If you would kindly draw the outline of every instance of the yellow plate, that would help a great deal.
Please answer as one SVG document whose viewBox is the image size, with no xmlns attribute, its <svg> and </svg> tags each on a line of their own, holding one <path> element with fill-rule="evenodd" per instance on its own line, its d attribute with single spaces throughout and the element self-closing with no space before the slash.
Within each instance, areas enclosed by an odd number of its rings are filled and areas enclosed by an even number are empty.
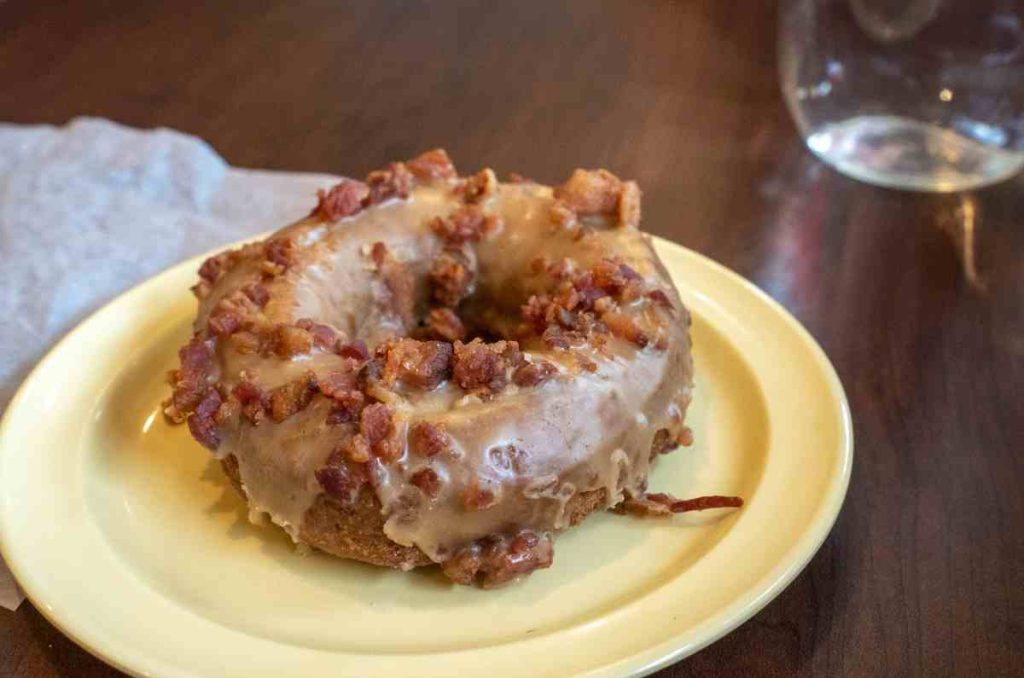
<svg viewBox="0 0 1024 678">
<path fill-rule="evenodd" d="M 518 585 L 491 592 L 449 585 L 436 571 L 396 572 L 315 555 L 300 556 L 277 528 L 250 526 L 244 509 L 207 453 L 190 439 L 184 427 L 169 428 L 158 411 L 167 391 L 163 375 L 176 364 L 176 348 L 187 339 L 195 304 L 188 292 L 200 259 L 183 263 L 126 293 L 85 321 L 40 363 L 9 406 L 0 433 L 0 537 L 4 557 L 31 600 L 47 618 L 83 647 L 125 671 L 141 675 L 269 676 L 292 675 L 615 675 L 647 673 L 696 651 L 751 617 L 798 575 L 830 530 L 846 492 L 852 461 L 852 436 L 848 408 L 839 380 L 821 349 L 793 318 L 755 287 L 721 266 L 678 245 L 658 240 L 657 247 L 692 313 L 698 384 L 690 419 L 697 443 L 663 458 L 651 478 L 651 488 L 685 496 L 714 493 L 743 495 L 747 506 L 725 517 L 687 514 L 663 522 L 599 514 L 557 539 L 555 564 Z"/>
</svg>

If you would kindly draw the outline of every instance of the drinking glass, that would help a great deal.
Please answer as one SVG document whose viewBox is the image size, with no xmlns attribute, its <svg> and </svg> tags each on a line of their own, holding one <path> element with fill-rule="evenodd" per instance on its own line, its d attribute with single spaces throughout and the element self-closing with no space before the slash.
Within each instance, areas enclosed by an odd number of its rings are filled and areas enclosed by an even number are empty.
<svg viewBox="0 0 1024 678">
<path fill-rule="evenodd" d="M 782 0 L 780 5 L 779 60 L 781 84 L 786 101 L 810 151 L 846 174 L 869 183 L 895 188 L 944 192 L 970 189 L 1008 178 L 1024 166 L 1024 0 Z"/>
</svg>

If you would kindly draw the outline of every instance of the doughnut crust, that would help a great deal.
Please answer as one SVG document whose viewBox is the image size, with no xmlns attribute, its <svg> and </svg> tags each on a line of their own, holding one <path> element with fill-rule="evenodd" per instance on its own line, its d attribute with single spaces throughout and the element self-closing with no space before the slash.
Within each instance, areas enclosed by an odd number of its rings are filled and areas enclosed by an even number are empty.
<svg viewBox="0 0 1024 678">
<path fill-rule="evenodd" d="M 194 292 L 200 301 L 192 340 L 182 348 L 165 413 L 172 422 L 186 422 L 195 439 L 211 450 L 252 510 L 265 513 L 295 540 L 340 557 L 403 570 L 437 563 L 454 582 L 498 586 L 552 564 L 552 536 L 599 509 L 628 505 L 660 516 L 671 503 L 643 503 L 652 460 L 690 438 L 684 421 L 693 386 L 688 314 L 647 236 L 639 231 L 640 191 L 605 170 L 577 170 L 556 189 L 525 181 L 501 183 L 489 168 L 463 178 L 440 149 L 322 191 L 311 215 L 254 244 L 216 255 L 203 264 Z"/>
</svg>

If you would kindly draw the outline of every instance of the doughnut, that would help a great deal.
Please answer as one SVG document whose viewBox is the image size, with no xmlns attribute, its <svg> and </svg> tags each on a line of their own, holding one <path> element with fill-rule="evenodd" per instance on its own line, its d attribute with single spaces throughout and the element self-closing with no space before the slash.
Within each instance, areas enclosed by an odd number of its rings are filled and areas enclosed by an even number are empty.
<svg viewBox="0 0 1024 678">
<path fill-rule="evenodd" d="M 553 563 L 552 537 L 600 509 L 654 516 L 739 504 L 737 497 L 707 497 L 689 500 L 645 492 L 652 461 L 692 438 L 684 420 L 693 389 L 689 314 L 640 225 L 640 189 L 605 170 L 577 170 L 555 189 L 518 177 L 500 183 L 490 168 L 463 178 L 440 148 L 320 192 L 311 214 L 262 240 L 205 260 L 193 291 L 199 302 L 191 340 L 179 350 L 180 366 L 169 375 L 173 389 L 164 411 L 171 423 L 186 423 L 194 439 L 211 450 L 256 520 L 266 516 L 298 542 L 340 557 L 404 570 L 436 563 L 453 582 L 498 587 Z"/>
</svg>

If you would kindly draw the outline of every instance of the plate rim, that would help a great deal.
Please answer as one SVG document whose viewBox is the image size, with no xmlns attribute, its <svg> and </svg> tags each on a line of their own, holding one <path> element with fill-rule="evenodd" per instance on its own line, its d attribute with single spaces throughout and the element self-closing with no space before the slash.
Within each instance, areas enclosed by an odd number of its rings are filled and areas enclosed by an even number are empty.
<svg viewBox="0 0 1024 678">
<path fill-rule="evenodd" d="M 766 573 L 746 588 L 733 601 L 702 621 L 700 625 L 713 630 L 690 643 L 683 640 L 693 629 L 683 629 L 661 642 L 608 663 L 585 670 L 579 675 L 648 675 L 697 652 L 731 632 L 754 616 L 785 589 L 806 568 L 830 533 L 842 509 L 851 479 L 854 450 L 853 424 L 848 399 L 835 368 L 813 335 L 781 304 L 752 282 L 714 259 L 667 239 L 651 236 L 658 248 L 671 250 L 737 285 L 779 318 L 794 335 L 826 382 L 839 424 L 839 447 L 834 472 L 806 526 Z M 124 653 L 126 648 L 108 644 L 105 648 L 86 640 L 44 602 L 42 593 L 36 590 L 32 575 L 24 569 L 9 540 L 8 531 L 9 512 L 5 495 L 0 492 L 0 553 L 24 594 L 44 618 L 85 651 L 104 662 L 131 675 L 146 675 L 167 670 L 179 673 L 159 660 L 151 661 L 147 656 Z M 101 315 L 113 307 L 160 284 L 160 279 L 174 271 L 227 248 L 259 240 L 268 234 L 262 233 L 174 263 L 121 293 L 90 313 L 50 347 L 19 385 L 0 420 L 0 491 L 4 482 L 3 470 L 10 427 L 27 391 L 47 365 Z"/>
</svg>

